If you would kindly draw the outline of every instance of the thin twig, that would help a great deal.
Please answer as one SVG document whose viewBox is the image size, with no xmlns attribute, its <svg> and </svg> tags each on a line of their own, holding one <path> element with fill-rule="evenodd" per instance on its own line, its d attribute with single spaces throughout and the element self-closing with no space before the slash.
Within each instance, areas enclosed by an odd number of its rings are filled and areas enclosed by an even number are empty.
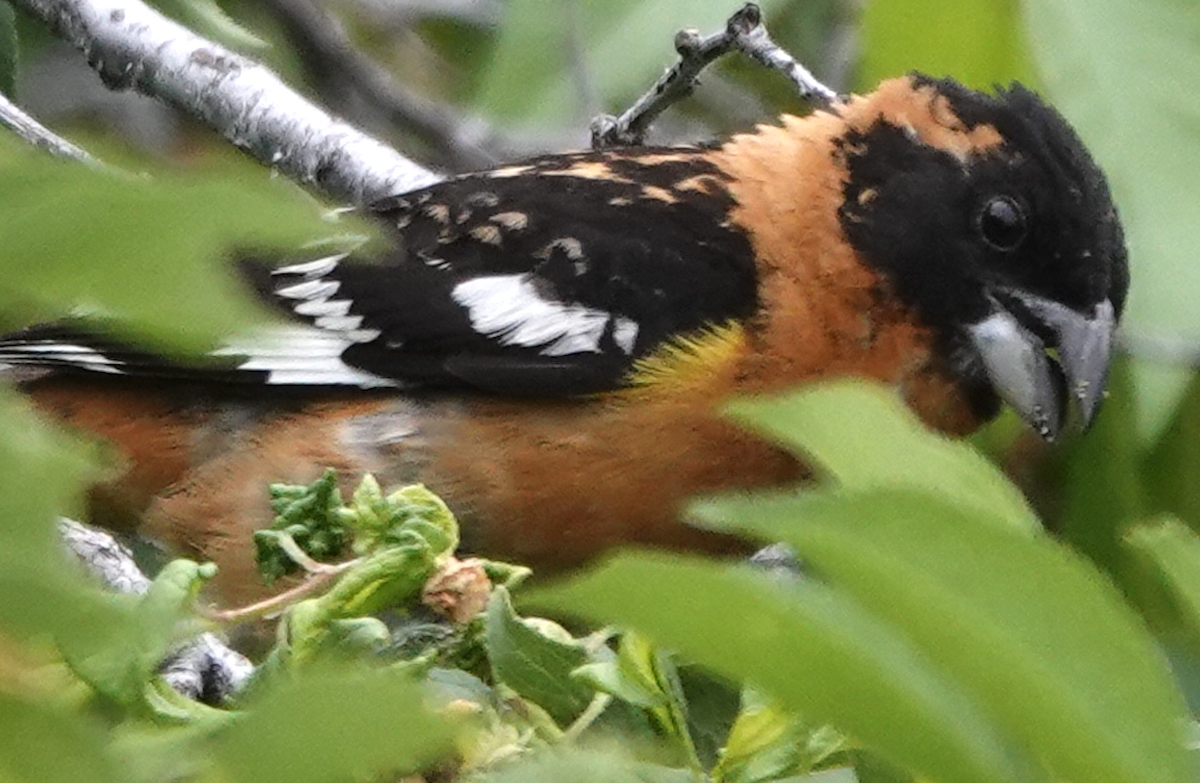
<svg viewBox="0 0 1200 783">
<path fill-rule="evenodd" d="M 74 160 L 96 169 L 106 169 L 105 165 L 81 148 L 51 131 L 10 101 L 0 93 L 0 124 L 8 128 L 26 141 L 56 156 Z"/>
<path fill-rule="evenodd" d="M 748 3 L 730 17 L 723 31 L 704 38 L 697 30 L 682 30 L 675 37 L 675 47 L 680 60 L 662 76 L 649 91 L 618 117 L 603 115 L 593 120 L 591 127 L 593 148 L 642 144 L 651 123 L 667 108 L 692 93 L 702 70 L 721 56 L 736 51 L 772 69 L 781 71 L 795 84 L 803 99 L 821 106 L 839 104 L 843 98 L 819 81 L 790 55 L 772 41 L 762 23 L 761 11 L 756 4 Z"/>
<path fill-rule="evenodd" d="M 283 610 L 300 600 L 323 589 L 345 572 L 361 563 L 361 557 L 356 559 L 336 564 L 322 564 L 321 570 L 312 572 L 306 580 L 295 587 L 266 599 L 240 608 L 225 610 L 208 609 L 201 612 L 206 619 L 224 625 L 233 625 L 265 617 Z"/>
<path fill-rule="evenodd" d="M 563 732 L 561 740 L 565 743 L 569 743 L 578 741 L 583 732 L 593 724 L 603 713 L 612 701 L 612 696 L 607 693 L 597 693 L 584 710 Z"/>
<path fill-rule="evenodd" d="M 774 43 L 762 22 L 760 9 L 755 4 L 748 4 L 730 19 L 728 31 L 735 49 L 751 59 L 773 70 L 779 71 L 792 81 L 804 101 L 824 107 L 843 102 L 843 97 L 819 81 L 790 54 Z"/>
<path fill-rule="evenodd" d="M 299 566 L 308 574 L 322 574 L 327 573 L 338 568 L 338 565 L 332 565 L 320 562 L 312 558 L 304 551 L 290 534 L 281 533 L 276 542 L 283 551 Z"/>
</svg>

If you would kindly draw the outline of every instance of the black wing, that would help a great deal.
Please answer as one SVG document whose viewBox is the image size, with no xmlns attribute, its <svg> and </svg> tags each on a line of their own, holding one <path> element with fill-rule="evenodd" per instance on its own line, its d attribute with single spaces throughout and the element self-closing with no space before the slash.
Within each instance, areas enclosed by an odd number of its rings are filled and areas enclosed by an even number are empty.
<svg viewBox="0 0 1200 783">
<path fill-rule="evenodd" d="M 261 292 L 316 329 L 286 329 L 237 341 L 219 353 L 257 379 L 278 384 L 467 386 L 506 394 L 565 395 L 587 393 L 618 386 L 634 360 L 673 336 L 752 314 L 756 304 L 755 268 L 749 240 L 729 221 L 734 202 L 720 173 L 698 149 L 648 148 L 636 152 L 592 152 L 547 157 L 488 172 L 464 176 L 376 204 L 371 210 L 397 230 L 399 248 L 374 263 L 336 256 L 277 266 L 249 261 L 245 267 Z M 127 352 L 118 360 L 97 343 L 78 343 L 88 369 L 133 373 L 150 371 L 144 356 Z M 0 342 L 0 361 L 17 362 L 24 339 L 30 363 L 49 354 L 44 341 L 34 351 L 29 334 Z"/>
</svg>

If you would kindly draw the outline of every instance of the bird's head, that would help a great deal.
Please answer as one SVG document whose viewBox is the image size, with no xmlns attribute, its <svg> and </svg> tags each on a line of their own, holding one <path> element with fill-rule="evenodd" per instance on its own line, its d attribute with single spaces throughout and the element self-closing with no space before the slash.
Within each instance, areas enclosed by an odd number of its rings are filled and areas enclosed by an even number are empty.
<svg viewBox="0 0 1200 783">
<path fill-rule="evenodd" d="M 844 231 L 862 258 L 881 273 L 899 299 L 912 308 L 943 344 L 953 373 L 993 410 L 1002 399 L 1046 439 L 1054 439 L 1066 423 L 1071 399 L 1084 427 L 1092 421 L 1103 396 L 1115 329 L 1127 296 L 1129 273 L 1122 228 L 1105 178 L 1068 122 L 1032 92 L 1016 84 L 989 96 L 953 82 L 916 75 L 894 82 L 893 90 L 916 91 L 927 103 L 921 119 L 911 121 L 885 109 L 838 141 L 847 174 L 840 218 Z M 887 82 L 879 92 L 858 101 L 887 101 Z"/>
</svg>

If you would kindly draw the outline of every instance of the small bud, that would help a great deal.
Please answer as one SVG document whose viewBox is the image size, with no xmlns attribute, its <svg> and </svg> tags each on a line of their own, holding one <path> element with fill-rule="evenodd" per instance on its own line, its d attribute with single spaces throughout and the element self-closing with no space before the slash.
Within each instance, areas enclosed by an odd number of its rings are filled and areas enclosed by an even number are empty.
<svg viewBox="0 0 1200 783">
<path fill-rule="evenodd" d="M 674 41 L 675 51 L 682 56 L 687 56 L 695 53 L 701 42 L 703 37 L 699 30 L 692 28 L 688 28 L 679 31 L 676 35 Z"/>
</svg>

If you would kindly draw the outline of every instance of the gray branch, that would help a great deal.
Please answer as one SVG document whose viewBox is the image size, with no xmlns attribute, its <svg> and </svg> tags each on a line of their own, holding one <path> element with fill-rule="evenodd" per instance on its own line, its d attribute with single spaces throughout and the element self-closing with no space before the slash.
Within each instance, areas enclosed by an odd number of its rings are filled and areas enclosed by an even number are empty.
<svg viewBox="0 0 1200 783">
<path fill-rule="evenodd" d="M 100 582 L 105 587 L 114 592 L 139 595 L 146 594 L 151 582 L 136 564 L 130 551 L 109 534 L 64 517 L 59 519 L 59 534 L 69 552 L 73 554 L 85 571 Z"/>
<path fill-rule="evenodd" d="M 695 30 L 682 30 L 675 37 L 675 47 L 680 59 L 655 84 L 652 88 L 620 116 L 602 115 L 591 122 L 592 146 L 598 148 L 620 145 L 641 145 L 653 120 L 670 106 L 691 94 L 702 71 L 715 60 L 732 52 L 739 52 L 764 66 L 781 72 L 791 80 L 804 100 L 824 106 L 842 102 L 842 97 L 819 81 L 793 57 L 772 41 L 762 23 L 761 11 L 757 5 L 748 3 L 728 19 L 725 30 L 706 37 Z"/>
<path fill-rule="evenodd" d="M 249 680 L 254 671 L 253 663 L 226 645 L 213 633 L 203 633 L 178 647 L 160 664 L 160 673 L 170 686 L 186 697 L 212 704 L 219 704 L 238 692 Z M 59 518 L 59 533 L 66 547 L 89 575 L 113 592 L 144 596 L 152 581 L 142 573 L 129 550 L 109 534 L 67 518 Z"/>
<path fill-rule="evenodd" d="M 311 184 L 335 198 L 359 204 L 431 184 L 442 178 L 381 142 L 320 109 L 293 91 L 267 68 L 203 38 L 136 0 L 14 0 L 14 4 L 49 25 L 58 36 L 80 49 L 110 88 L 139 90 L 190 113 L 265 164 L 302 183 Z"/>
<path fill-rule="evenodd" d="M 95 168 L 103 168 L 103 164 L 84 150 L 54 133 L 11 102 L 4 95 L 0 93 L 0 124 L 10 129 L 24 140 L 57 156 L 74 160 Z"/>
</svg>

